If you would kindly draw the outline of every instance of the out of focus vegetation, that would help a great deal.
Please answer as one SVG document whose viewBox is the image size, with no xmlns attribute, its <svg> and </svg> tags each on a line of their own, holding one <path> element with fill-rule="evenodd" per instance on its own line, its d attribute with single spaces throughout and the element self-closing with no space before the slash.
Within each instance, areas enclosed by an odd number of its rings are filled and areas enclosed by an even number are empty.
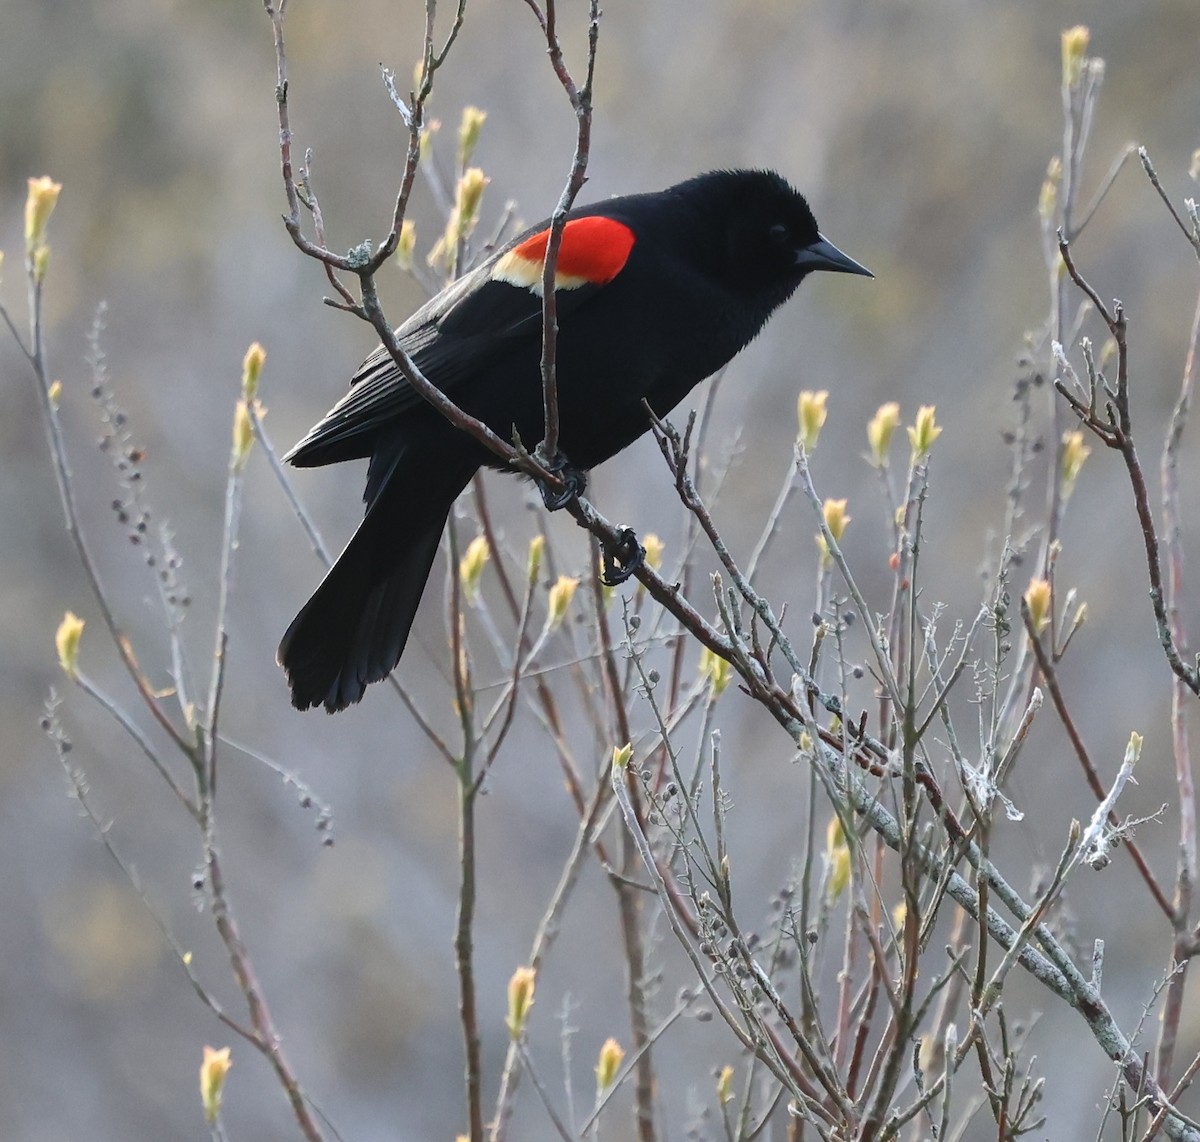
<svg viewBox="0 0 1200 1142">
<path fill-rule="evenodd" d="M 1175 203 L 1195 193 L 1198 11 L 1188 3 L 946 4 L 667 0 L 604 12 L 588 198 L 660 186 L 711 166 L 772 165 L 808 193 L 824 232 L 875 271 L 875 283 L 810 282 L 723 380 L 707 435 L 713 466 L 724 473 L 713 511 L 732 550 L 749 553 L 791 458 L 798 391 L 829 389 L 829 415 L 814 468 L 821 491 L 850 501 L 845 551 L 865 587 L 887 602 L 890 523 L 864 429 L 880 404 L 935 405 L 940 426 L 925 525 L 924 599 L 969 622 L 981 599 L 979 568 L 1003 546 L 1018 380 L 1053 368 L 1039 336 L 1052 300 L 1036 204 L 1050 158 L 1062 150 L 1059 32 L 1083 21 L 1108 68 L 1082 182 L 1093 188 L 1128 141 L 1145 145 Z M 0 5 L 0 245 L 7 253 L 0 296 L 11 313 L 22 310 L 22 212 L 27 176 L 49 173 L 65 186 L 53 220 L 46 329 L 82 514 L 119 612 L 149 676 L 167 679 L 171 665 L 152 574 L 111 502 L 118 497 L 86 356 L 99 303 L 112 392 L 138 445 L 152 531 L 169 526 L 191 608 L 183 638 L 198 662 L 210 652 L 231 419 L 246 345 L 265 344 L 266 431 L 285 447 L 333 400 L 373 343 L 365 326 L 320 304 L 328 284 L 283 233 L 270 30 L 260 5 L 121 0 L 88 6 L 13 0 Z M 453 779 L 385 688 L 340 718 L 294 714 L 272 655 L 279 635 L 321 570 L 259 453 L 251 456 L 231 618 L 224 732 L 277 758 L 335 808 L 336 846 L 272 771 L 230 748 L 222 765 L 222 830 L 233 895 L 292 1062 L 345 1138 L 449 1138 L 462 1129 L 461 1052 L 450 947 L 458 880 Z M 135 698 L 109 650 L 67 536 L 25 363 L 7 336 L 0 339 L 0 734 L 0 1137 L 26 1139 L 198 1137 L 205 1130 L 195 1087 L 201 1047 L 223 1033 L 193 994 L 134 891 L 64 795 L 64 777 L 38 723 L 50 686 L 64 687 L 52 636 L 66 608 L 85 616 L 87 669 L 121 703 Z M 1148 610 L 1141 542 L 1119 458 L 1096 449 L 1074 491 L 1057 572 L 1089 605 L 1066 678 L 1089 744 L 1111 779 L 1133 728 L 1146 736 L 1124 812 L 1147 816 L 1175 800 L 1167 675 Z M 418 5 L 296 0 L 289 16 L 292 114 L 299 149 L 310 147 L 332 247 L 343 249 L 386 231 L 406 136 L 377 69 L 409 75 L 423 34 Z M 487 1083 L 494 1087 L 506 1045 L 505 986 L 521 962 L 576 834 L 577 816 L 537 724 L 519 727 L 494 766 L 479 811 L 481 878 L 476 953 Z M 567 171 L 575 129 L 528 11 L 517 2 L 474 6 L 433 98 L 447 155 L 463 104 L 489 112 L 476 158 L 490 176 L 484 217 L 548 215 Z M 1150 473 L 1178 390 L 1196 293 L 1196 260 L 1134 161 L 1120 176 L 1073 252 L 1102 297 L 1124 300 L 1136 373 L 1132 396 Z M 67 704 L 75 755 L 92 780 L 94 805 L 207 984 L 232 1011 L 239 999 L 207 916 L 189 902 L 199 851 L 173 799 L 111 723 Z M 787 742 L 731 687 L 722 706 L 725 766 L 739 793 L 727 822 L 745 908 L 764 914 L 792 875 L 807 808 Z M 597 952 L 615 929 L 612 895 L 596 862 L 589 863 L 536 998 L 548 1028 L 570 995 L 576 1081 L 586 1104 L 601 1043 L 627 1037 L 620 955 Z M 1170 941 L 1121 851 L 1094 887 L 1081 872 L 1058 919 L 1086 962 L 1094 938 L 1106 942 L 1105 993 L 1130 1029 L 1167 971 Z M 1091 813 L 1060 729 L 1043 714 L 1007 790 L 1026 817 L 997 828 L 993 857 L 1020 854 L 1032 882 L 1055 864 L 1069 821 Z M 1095 1138 L 1113 1070 L 1073 1017 L 1016 980 L 1014 1001 L 1046 1012 L 1027 1040 L 1046 1077 L 1046 1137 Z M 683 516 L 656 448 L 647 441 L 596 474 L 592 487 L 605 514 L 678 543 Z M 692 1021 L 665 1038 L 660 1064 L 670 1138 L 712 1097 L 714 1066 L 737 1061 L 719 1026 Z M 294 1126 L 264 1062 L 236 1045 L 224 1112 L 231 1138 L 287 1137 Z M 783 521 L 792 554 L 764 563 L 758 587 L 806 623 L 819 566 L 812 515 L 797 496 Z M 440 728 L 454 727 L 442 614 L 432 591 L 401 677 Z M 295 482 L 333 548 L 356 522 L 362 472 L 327 470 Z M 514 551 L 533 533 L 525 486 L 492 480 L 489 503 Z M 1177 809 L 1137 837 L 1166 884 L 1176 876 Z M 559 572 L 587 570 L 582 533 L 558 518 L 549 527 Z M 388 312 L 397 320 L 423 299 L 421 286 L 398 270 L 381 277 Z M 423 251 L 442 227 L 437 197 L 420 182 L 411 213 Z M 676 984 L 684 967 L 667 936 L 652 945 L 652 969 Z M 526 1089 L 517 1137 L 548 1137 L 546 1121 Z M 1029 479 L 1042 478 L 1056 442 L 1043 422 Z M 1200 1050 L 1200 1028 L 1184 1010 L 1178 1059 Z M 1200 487 L 1196 447 L 1182 452 L 1181 486 Z M 583 23 L 573 10 L 562 32 L 579 62 Z M 538 1058 L 557 1075 L 556 1036 L 548 1032 Z M 1183 518 L 1184 550 L 1196 551 L 1195 516 Z M 1200 631 L 1194 590 L 1181 619 Z"/>
</svg>

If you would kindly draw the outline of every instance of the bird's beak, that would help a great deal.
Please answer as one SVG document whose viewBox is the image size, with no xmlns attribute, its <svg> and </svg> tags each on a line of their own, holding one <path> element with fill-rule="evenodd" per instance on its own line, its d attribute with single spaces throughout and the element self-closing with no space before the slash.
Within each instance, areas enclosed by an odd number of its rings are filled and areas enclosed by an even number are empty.
<svg viewBox="0 0 1200 1142">
<path fill-rule="evenodd" d="M 845 254 L 822 236 L 818 235 L 818 240 L 797 251 L 795 264 L 807 271 L 820 270 L 849 273 L 871 277 L 875 277 L 867 268 Z"/>
</svg>

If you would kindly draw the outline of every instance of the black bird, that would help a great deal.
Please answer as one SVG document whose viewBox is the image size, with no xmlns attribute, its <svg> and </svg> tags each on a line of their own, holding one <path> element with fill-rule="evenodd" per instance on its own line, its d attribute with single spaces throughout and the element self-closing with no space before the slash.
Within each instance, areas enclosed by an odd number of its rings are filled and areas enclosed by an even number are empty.
<svg viewBox="0 0 1200 1142">
<path fill-rule="evenodd" d="M 616 198 L 570 212 L 556 265 L 557 361 L 561 451 L 573 469 L 584 472 L 617 454 L 649 428 L 644 401 L 661 417 L 747 345 L 808 273 L 817 270 L 871 274 L 821 236 L 806 200 L 775 172 L 736 170 L 705 173 L 662 191 Z M 361 700 L 367 685 L 386 677 L 400 659 L 453 502 L 480 467 L 504 465 L 472 437 L 451 425 L 407 383 L 381 345 L 357 370 L 349 391 L 285 457 L 301 468 L 367 457 L 366 516 L 331 570 L 284 634 L 277 656 L 288 677 L 294 707 L 337 711 Z M 397 329 L 397 339 L 429 381 L 507 441 L 515 430 L 529 447 L 543 436 L 541 283 L 548 222 L 517 237 L 427 303 Z"/>
</svg>

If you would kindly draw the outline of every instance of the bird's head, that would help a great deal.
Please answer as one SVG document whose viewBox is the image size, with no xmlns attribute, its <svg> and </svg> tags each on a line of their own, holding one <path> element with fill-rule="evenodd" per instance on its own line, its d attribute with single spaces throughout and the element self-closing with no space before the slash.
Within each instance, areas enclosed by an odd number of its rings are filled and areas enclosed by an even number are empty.
<svg viewBox="0 0 1200 1142">
<path fill-rule="evenodd" d="M 822 236 L 806 199 L 776 172 L 755 170 L 711 171 L 680 185 L 679 190 L 707 206 L 710 223 L 721 230 L 720 255 L 724 260 L 727 278 L 741 290 L 791 291 L 806 274 L 819 270 L 874 276 Z"/>
</svg>

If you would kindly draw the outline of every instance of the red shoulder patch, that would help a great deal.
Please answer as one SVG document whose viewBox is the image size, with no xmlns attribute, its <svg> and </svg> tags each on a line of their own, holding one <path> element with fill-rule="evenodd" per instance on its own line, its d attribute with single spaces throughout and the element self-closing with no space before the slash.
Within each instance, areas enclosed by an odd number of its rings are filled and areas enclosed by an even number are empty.
<svg viewBox="0 0 1200 1142">
<path fill-rule="evenodd" d="M 556 269 L 556 289 L 572 289 L 587 284 L 604 284 L 612 280 L 624 266 L 636 240 L 633 231 L 622 222 L 603 216 L 589 216 L 569 220 L 564 229 Z M 541 293 L 542 269 L 549 238 L 549 230 L 544 230 L 526 239 L 498 260 L 493 269 L 491 277 Z"/>
</svg>

